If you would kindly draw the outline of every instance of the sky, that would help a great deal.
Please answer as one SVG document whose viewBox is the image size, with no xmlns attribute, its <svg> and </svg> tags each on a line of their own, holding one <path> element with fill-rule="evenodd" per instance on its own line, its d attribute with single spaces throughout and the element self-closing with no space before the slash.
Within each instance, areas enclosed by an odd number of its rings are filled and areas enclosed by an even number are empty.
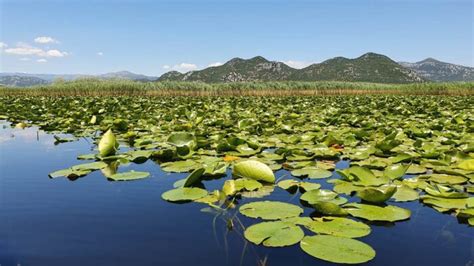
<svg viewBox="0 0 474 266">
<path fill-rule="evenodd" d="M 97 74 L 125 70 L 143 74 L 156 76 L 171 70 L 184 72 L 224 63 L 234 57 L 249 58 L 260 55 L 270 60 L 282 61 L 294 67 L 299 68 L 337 56 L 355 58 L 367 52 L 381 53 L 397 61 L 415 62 L 430 57 L 443 61 L 474 67 L 473 0 L 378 0 L 276 1 L 253 0 L 243 1 L 220 0 L 212 1 L 187 0 L 161 1 L 130 0 L 126 1 L 58 0 L 29 1 L 21 0 L 0 0 L 0 72 L 50 73 L 59 74 Z"/>
</svg>

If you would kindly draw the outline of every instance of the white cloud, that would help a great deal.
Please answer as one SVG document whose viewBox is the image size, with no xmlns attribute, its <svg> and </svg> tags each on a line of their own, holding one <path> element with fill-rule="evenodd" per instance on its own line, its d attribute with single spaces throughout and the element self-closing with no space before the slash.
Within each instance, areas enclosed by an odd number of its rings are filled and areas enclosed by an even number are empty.
<svg viewBox="0 0 474 266">
<path fill-rule="evenodd" d="M 169 69 L 172 68 L 168 65 L 165 65 L 164 64 L 163 69 Z"/>
<path fill-rule="evenodd" d="M 46 51 L 44 55 L 40 55 L 40 56 L 49 57 L 63 57 L 68 55 L 68 53 L 67 52 L 63 52 L 55 49 L 51 50 Z"/>
<path fill-rule="evenodd" d="M 55 49 L 48 50 L 44 50 L 40 48 L 34 47 L 28 44 L 24 43 L 17 43 L 16 47 L 5 49 L 5 53 L 9 54 L 18 55 L 32 55 L 40 57 L 63 57 L 68 55 L 68 53 L 66 52 Z"/>
<path fill-rule="evenodd" d="M 104 55 L 103 52 L 97 52 L 98 57 L 99 56 L 103 56 Z"/>
<path fill-rule="evenodd" d="M 30 45 L 23 43 L 18 43 L 16 47 L 12 48 L 5 49 L 5 53 L 17 55 L 37 55 L 45 51 L 42 50 L 42 49 L 30 46 Z"/>
<path fill-rule="evenodd" d="M 188 63 L 182 63 L 173 66 L 172 69 L 181 72 L 186 72 L 190 71 L 195 70 L 198 68 L 196 64 Z"/>
<path fill-rule="evenodd" d="M 214 62 L 216 63 L 212 63 L 207 66 L 209 67 L 215 67 L 223 65 L 223 63 L 219 62 Z"/>
<path fill-rule="evenodd" d="M 41 36 L 36 38 L 35 37 L 34 42 L 42 44 L 53 43 L 57 43 L 59 42 L 55 39 L 51 37 L 45 36 Z"/>
<path fill-rule="evenodd" d="M 30 61 L 30 58 L 26 57 L 22 57 L 24 58 L 21 58 L 18 60 L 23 61 Z"/>
<path fill-rule="evenodd" d="M 47 61 L 48 60 L 41 58 L 43 59 L 38 59 L 37 62 L 40 63 L 46 63 Z"/>
<path fill-rule="evenodd" d="M 6 43 L 2 42 L 0 42 L 0 49 L 2 49 L 8 47 L 8 45 Z"/>
<path fill-rule="evenodd" d="M 312 62 L 299 61 L 293 60 L 287 60 L 289 61 L 284 61 L 282 62 L 289 66 L 297 69 L 301 69 L 306 67 L 314 63 Z"/>
</svg>

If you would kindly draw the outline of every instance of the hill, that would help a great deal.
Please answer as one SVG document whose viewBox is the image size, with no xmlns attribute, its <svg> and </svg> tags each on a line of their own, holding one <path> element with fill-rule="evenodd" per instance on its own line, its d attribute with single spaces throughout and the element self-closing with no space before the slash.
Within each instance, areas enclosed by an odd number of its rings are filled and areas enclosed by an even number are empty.
<svg viewBox="0 0 474 266">
<path fill-rule="evenodd" d="M 341 57 L 334 58 L 323 62 L 319 64 L 314 64 L 302 69 L 294 69 L 281 62 L 274 61 L 270 61 L 260 56 L 248 59 L 235 58 L 220 66 L 212 67 L 197 71 L 192 71 L 185 73 L 181 73 L 174 71 L 166 73 L 159 78 L 160 81 L 199 81 L 212 83 L 221 82 L 264 81 L 352 81 L 386 83 L 402 83 L 421 82 L 424 80 L 413 71 L 405 68 L 389 58 L 382 55 L 372 53 L 368 53 L 356 59 L 349 59 Z"/>
<path fill-rule="evenodd" d="M 418 73 L 422 77 L 428 80 L 441 82 L 460 81 L 474 81 L 474 68 L 470 67 L 453 64 L 442 62 L 432 58 L 427 58 L 427 59 L 414 63 L 400 62 L 401 65 Z"/>
</svg>

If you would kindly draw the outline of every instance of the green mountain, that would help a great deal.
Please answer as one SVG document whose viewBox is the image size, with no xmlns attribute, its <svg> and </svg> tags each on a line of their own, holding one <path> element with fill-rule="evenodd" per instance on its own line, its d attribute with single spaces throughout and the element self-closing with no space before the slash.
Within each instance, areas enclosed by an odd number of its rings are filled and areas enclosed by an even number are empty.
<svg viewBox="0 0 474 266">
<path fill-rule="evenodd" d="M 192 71 L 185 73 L 180 73 L 176 71 L 172 71 L 164 74 L 158 80 L 189 81 L 218 82 L 231 82 L 254 81 L 264 81 L 287 80 L 296 70 L 280 62 L 269 61 L 260 56 L 258 56 L 247 60 L 239 58 L 235 58 L 220 66 L 211 67 L 198 71 Z"/>
<path fill-rule="evenodd" d="M 424 80 L 413 71 L 403 67 L 388 57 L 383 55 L 372 53 L 367 53 L 357 58 L 351 59 L 340 57 L 333 58 L 318 64 L 314 64 L 300 70 L 290 77 L 291 80 L 308 81 L 320 80 L 329 81 L 344 81 L 388 83 L 404 83 L 421 82 Z"/>
<path fill-rule="evenodd" d="M 419 76 L 415 72 L 400 65 L 386 56 L 373 53 L 368 53 L 354 59 L 349 59 L 341 57 L 337 57 L 318 64 L 314 64 L 302 69 L 294 69 L 281 62 L 269 61 L 260 56 L 255 57 L 247 60 L 239 58 L 235 58 L 220 66 L 207 68 L 202 70 L 183 73 L 175 71 L 169 72 L 162 75 L 158 80 L 177 81 L 227 82 L 250 81 L 353 81 L 387 83 L 401 83 L 422 82 L 424 79 Z"/>
<path fill-rule="evenodd" d="M 428 58 L 418 62 L 413 63 L 403 62 L 398 62 L 403 66 L 416 72 L 422 77 L 428 80 L 435 81 L 443 82 L 458 81 L 474 81 L 474 68 L 470 67 L 453 64 L 442 62 L 432 58 Z"/>
</svg>

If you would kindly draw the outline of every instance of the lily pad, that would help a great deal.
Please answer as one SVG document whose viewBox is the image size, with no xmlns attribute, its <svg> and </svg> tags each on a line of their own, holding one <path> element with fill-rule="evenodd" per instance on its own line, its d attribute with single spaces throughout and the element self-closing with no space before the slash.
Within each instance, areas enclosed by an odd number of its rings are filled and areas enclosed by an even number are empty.
<svg viewBox="0 0 474 266">
<path fill-rule="evenodd" d="M 365 204 L 350 203 L 343 206 L 346 211 L 351 215 L 355 217 L 362 218 L 371 221 L 385 221 L 392 222 L 405 220 L 410 218 L 411 214 L 410 210 L 391 205 L 383 207 Z"/>
<path fill-rule="evenodd" d="M 364 200 L 365 201 L 373 203 L 382 203 L 386 201 L 392 197 L 395 193 L 397 191 L 397 187 L 388 185 L 387 186 L 375 187 L 370 187 L 362 189 L 357 192 L 357 196 Z"/>
<path fill-rule="evenodd" d="M 300 243 L 301 249 L 311 256 L 327 261 L 335 263 L 354 264 L 364 263 L 373 259 L 377 253 L 368 245 L 360 241 L 354 239 L 329 235 L 317 235 L 315 236 L 305 236 Z"/>
<path fill-rule="evenodd" d="M 239 162 L 234 165 L 232 174 L 237 177 L 246 178 L 262 181 L 269 183 L 275 183 L 275 177 L 273 171 L 265 164 L 255 160 L 244 160 L 246 161 Z"/>
<path fill-rule="evenodd" d="M 419 197 L 419 193 L 415 190 L 405 185 L 401 185 L 397 187 L 397 191 L 395 193 L 392 197 L 396 202 L 404 202 L 417 200 Z"/>
<path fill-rule="evenodd" d="M 281 219 L 298 216 L 303 213 L 303 209 L 296 205 L 291 204 L 277 201 L 261 201 L 257 202 L 248 203 L 243 205 L 239 208 L 240 213 L 246 216 L 253 218 L 260 218 L 266 220 L 274 220 Z"/>
<path fill-rule="evenodd" d="M 316 168 L 300 168 L 302 169 L 298 169 L 291 171 L 291 173 L 292 175 L 298 177 L 307 177 L 311 179 L 320 179 L 327 178 L 332 176 L 332 173 L 329 171 L 324 169 Z"/>
<path fill-rule="evenodd" d="M 109 176 L 108 178 L 115 181 L 127 181 L 141 179 L 148 177 L 151 174 L 147 172 L 132 171 L 128 171 L 130 172 L 117 173 Z"/>
<path fill-rule="evenodd" d="M 343 237 L 354 238 L 362 237 L 370 234 L 371 230 L 369 226 L 364 223 L 345 218 L 331 217 L 323 217 L 321 218 L 315 218 L 312 222 L 305 225 L 308 229 L 316 233 L 321 234 L 331 235 Z"/>
<path fill-rule="evenodd" d="M 273 221 L 271 222 L 262 222 L 251 226 L 246 229 L 244 233 L 245 238 L 249 241 L 257 245 L 262 244 L 268 247 L 280 247 L 293 245 L 299 243 L 304 236 L 304 231 L 298 226 L 287 222 L 279 221 Z"/>
<path fill-rule="evenodd" d="M 174 189 L 165 192 L 162 194 L 162 198 L 167 201 L 174 202 L 187 201 L 191 201 L 195 200 L 200 199 L 206 196 L 208 193 L 206 190 L 199 188 L 194 187 L 190 188 L 185 187 L 182 187 Z"/>
<path fill-rule="evenodd" d="M 110 128 L 102 137 L 98 145 L 99 155 L 103 157 L 115 154 L 118 148 L 118 143 L 115 136 Z"/>
</svg>

